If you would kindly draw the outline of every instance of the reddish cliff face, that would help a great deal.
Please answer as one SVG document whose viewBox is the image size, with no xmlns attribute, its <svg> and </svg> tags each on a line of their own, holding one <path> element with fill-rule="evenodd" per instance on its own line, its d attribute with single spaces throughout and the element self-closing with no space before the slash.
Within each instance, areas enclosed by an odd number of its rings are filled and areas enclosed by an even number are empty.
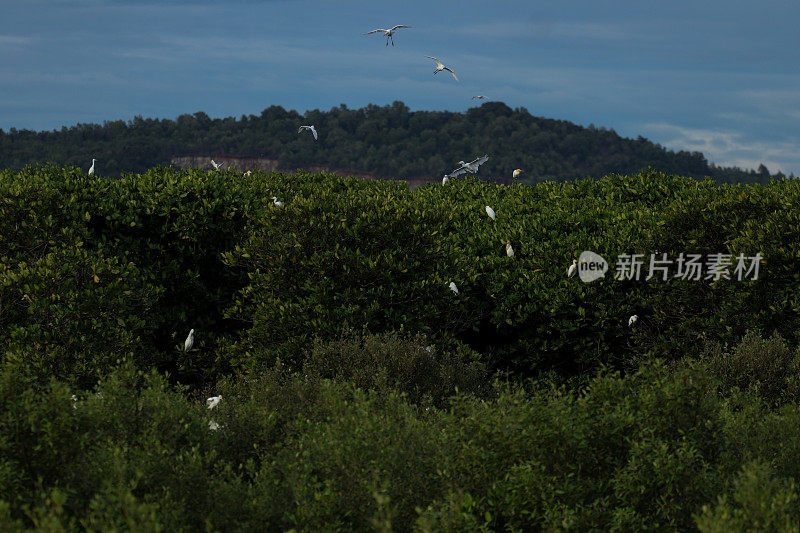
<svg viewBox="0 0 800 533">
<path fill-rule="evenodd" d="M 211 157 L 203 156 L 176 156 L 171 159 L 171 165 L 181 169 L 194 168 L 200 168 L 210 170 L 214 168 L 211 162 L 212 159 L 224 169 L 233 169 L 244 172 L 251 170 L 260 170 L 266 172 L 280 171 L 291 172 L 297 169 L 279 168 L 277 160 L 265 158 L 234 157 L 218 156 Z M 366 179 L 382 179 L 368 173 L 337 169 L 321 166 L 308 166 L 301 169 L 312 173 L 325 172 L 333 173 L 343 176 L 354 176 Z M 423 178 L 412 178 L 404 180 L 412 190 L 426 183 L 438 182 L 433 178 L 429 179 Z"/>
</svg>

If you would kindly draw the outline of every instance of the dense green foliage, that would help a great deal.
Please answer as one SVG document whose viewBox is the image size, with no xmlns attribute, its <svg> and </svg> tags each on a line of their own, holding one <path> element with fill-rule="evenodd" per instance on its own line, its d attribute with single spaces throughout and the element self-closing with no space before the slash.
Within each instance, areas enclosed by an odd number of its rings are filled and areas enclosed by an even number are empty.
<svg viewBox="0 0 800 533">
<path fill-rule="evenodd" d="M 493 185 L 468 177 L 411 191 L 401 184 L 324 175 L 184 171 L 161 168 L 115 180 L 89 176 L 78 168 L 34 167 L 0 174 L 0 529 L 51 530 L 398 530 L 441 531 L 486 530 L 697 529 L 703 531 L 797 531 L 800 526 L 800 297 L 795 289 L 800 278 L 800 186 L 794 179 L 740 187 L 651 172 L 529 187 Z M 614 280 L 614 271 L 589 284 L 565 275 L 571 260 L 588 248 L 614 262 L 621 253 L 762 253 L 759 280 Z M 191 327 L 197 333 L 194 348 L 184 352 L 183 341 Z M 211 412 L 202 400 L 213 393 L 224 398 Z M 505 241 L 512 241 L 516 256 L 506 257 Z M 641 319 L 632 329 L 626 319 L 635 312 Z M 497 220 L 487 218 L 484 205 L 493 206 Z"/>
<path fill-rule="evenodd" d="M 0 372 L 0 527 L 5 530 L 26 527 L 49 531 L 82 529 L 100 531 L 137 529 L 150 531 L 381 530 L 455 531 L 478 530 L 607 530 L 796 531 L 800 523 L 799 491 L 800 405 L 791 402 L 775 409 L 761 397 L 758 381 L 745 388 L 726 388 L 700 359 L 671 368 L 654 361 L 625 376 L 612 372 L 592 377 L 580 393 L 538 381 L 525 392 L 521 387 L 496 385 L 492 399 L 462 393 L 451 397 L 446 408 L 425 407 L 392 390 L 366 390 L 345 382 L 295 375 L 280 367 L 241 379 L 223 380 L 215 390 L 224 396 L 220 406 L 209 412 L 199 397 L 170 387 L 161 377 L 124 367 L 101 380 L 95 392 L 81 393 L 73 403 L 68 386 L 54 382 L 35 391 L 11 371 Z M 754 337 L 736 349 L 747 352 Z M 208 429 L 211 420 L 221 425 L 215 432 Z M 407 349 L 421 349 L 412 338 Z M 796 366 L 790 380 L 800 379 Z"/>
<path fill-rule="evenodd" d="M 513 110 L 501 102 L 489 102 L 463 113 L 424 111 L 412 111 L 400 101 L 388 106 L 371 105 L 354 111 L 342 105 L 329 111 L 311 110 L 302 115 L 273 105 L 258 115 L 212 119 L 203 112 L 178 116 L 177 120 L 136 118 L 126 123 L 122 120 L 98 124 L 82 124 L 52 132 L 0 131 L 0 168 L 21 168 L 28 164 L 45 163 L 87 167 L 95 157 L 99 174 L 115 177 L 125 172 L 141 172 L 158 165 L 168 165 L 175 156 L 238 157 L 263 157 L 277 161 L 281 169 L 323 167 L 387 178 L 439 178 L 456 167 L 455 162 L 490 154 L 490 159 L 481 169 L 481 175 L 510 179 L 513 168 L 525 169 L 522 179 L 531 183 L 545 179 L 570 179 L 576 177 L 599 177 L 611 173 L 630 174 L 649 168 L 690 177 L 710 176 L 720 182 L 765 183 L 771 176 L 763 165 L 756 171 L 710 165 L 700 152 L 670 151 L 641 137 L 634 140 L 620 137 L 615 131 L 534 116 L 523 108 Z M 316 143 L 308 133 L 297 135 L 300 124 L 315 124 L 320 136 Z"/>
</svg>

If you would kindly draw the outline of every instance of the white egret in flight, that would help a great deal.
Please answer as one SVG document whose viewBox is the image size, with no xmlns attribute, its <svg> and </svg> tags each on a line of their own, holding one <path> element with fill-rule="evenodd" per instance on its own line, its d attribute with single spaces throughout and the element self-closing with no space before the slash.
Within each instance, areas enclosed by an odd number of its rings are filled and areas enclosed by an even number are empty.
<svg viewBox="0 0 800 533">
<path fill-rule="evenodd" d="M 454 71 L 444 65 L 437 59 L 431 56 L 423 56 L 434 60 L 437 64 L 437 66 L 434 72 L 434 74 L 436 74 L 441 71 L 446 70 L 451 73 L 451 74 L 457 82 L 459 81 Z"/>
<path fill-rule="evenodd" d="M 210 410 L 217 406 L 220 402 L 222 400 L 222 396 L 220 394 L 219 396 L 215 396 L 207 398 L 206 403 L 208 409 Z"/>
<path fill-rule="evenodd" d="M 397 29 L 402 28 L 411 28 L 411 26 L 401 25 L 396 25 L 389 29 L 376 29 L 369 32 L 364 33 L 364 35 L 375 34 L 373 33 L 383 32 L 383 36 L 387 37 L 386 46 L 388 46 L 390 39 L 393 47 L 394 46 L 393 39 L 393 35 Z"/>
<path fill-rule="evenodd" d="M 484 95 L 476 95 L 471 98 L 472 100 L 477 99 L 483 99 L 488 98 Z"/>
<path fill-rule="evenodd" d="M 274 196 L 272 197 L 274 205 L 278 207 L 282 207 L 284 205 L 282 201 L 278 201 L 277 199 L 278 198 Z"/>
<path fill-rule="evenodd" d="M 305 129 L 310 130 L 313 135 L 315 140 L 319 139 L 318 138 L 318 135 L 316 130 L 314 126 L 313 125 L 307 126 L 309 125 L 305 125 L 300 127 L 298 130 L 298 133 L 300 133 Z"/>
<path fill-rule="evenodd" d="M 194 341 L 194 329 L 191 329 L 185 341 L 184 347 L 184 351 L 188 351 L 193 347 Z"/>
<path fill-rule="evenodd" d="M 211 162 L 215 169 L 216 170 L 221 170 L 222 163 L 217 163 L 212 159 L 211 158 Z"/>
<path fill-rule="evenodd" d="M 487 205 L 485 208 L 487 215 L 493 220 L 495 220 L 496 216 L 495 212 L 491 207 Z"/>
<path fill-rule="evenodd" d="M 505 248 L 506 249 L 506 253 L 509 258 L 513 258 L 514 256 L 514 251 L 510 241 L 507 241 Z"/>
<path fill-rule="evenodd" d="M 467 172 L 477 173 L 479 166 L 487 161 L 489 158 L 486 154 L 482 157 L 477 158 L 470 163 L 466 163 L 462 160 L 457 162 L 461 166 L 449 174 L 450 177 L 454 177 Z"/>
<path fill-rule="evenodd" d="M 96 159 L 93 158 L 92 160 L 92 164 L 88 171 L 88 175 L 93 175 L 95 170 L 95 163 Z"/>
<path fill-rule="evenodd" d="M 459 292 L 457 287 L 455 283 L 451 281 L 449 284 L 449 288 L 457 295 Z"/>
<path fill-rule="evenodd" d="M 570 278 L 574 277 L 577 273 L 577 260 L 574 259 L 572 263 L 568 269 L 567 273 Z"/>
<path fill-rule="evenodd" d="M 633 326 L 638 320 L 638 315 L 634 314 L 629 318 L 628 325 L 629 327 L 633 327 Z"/>
</svg>

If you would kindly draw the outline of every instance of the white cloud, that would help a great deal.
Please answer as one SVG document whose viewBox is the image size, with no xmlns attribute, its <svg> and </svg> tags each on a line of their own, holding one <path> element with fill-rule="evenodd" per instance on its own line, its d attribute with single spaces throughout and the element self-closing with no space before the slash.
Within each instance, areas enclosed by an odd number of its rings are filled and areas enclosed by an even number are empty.
<svg viewBox="0 0 800 533">
<path fill-rule="evenodd" d="M 15 35 L 0 35 L 0 47 L 19 47 L 27 45 L 31 43 L 32 39 L 28 37 L 19 36 Z"/>
<path fill-rule="evenodd" d="M 773 172 L 781 171 L 787 173 L 800 174 L 800 138 L 792 138 L 775 142 L 767 142 L 748 139 L 745 133 L 739 131 L 685 127 L 667 123 L 649 123 L 642 126 L 647 136 L 670 149 L 702 152 L 709 160 L 720 166 L 736 166 L 746 169 L 754 169 L 763 163 Z"/>
<path fill-rule="evenodd" d="M 499 38 L 513 39 L 526 38 L 554 38 L 608 40 L 621 40 L 633 37 L 633 33 L 623 26 L 604 24 L 580 22 L 534 22 L 512 21 L 496 21 L 491 22 L 453 27 L 447 27 L 446 30 L 451 33 L 494 39 Z M 440 30 L 445 30 L 444 26 Z"/>
</svg>

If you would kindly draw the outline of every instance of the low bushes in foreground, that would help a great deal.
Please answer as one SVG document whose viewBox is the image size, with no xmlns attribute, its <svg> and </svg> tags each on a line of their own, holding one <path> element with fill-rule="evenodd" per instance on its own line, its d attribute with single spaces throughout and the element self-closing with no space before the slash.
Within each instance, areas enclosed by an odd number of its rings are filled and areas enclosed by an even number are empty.
<svg viewBox="0 0 800 533">
<path fill-rule="evenodd" d="M 760 386 L 725 385 L 712 358 L 674 365 L 653 360 L 628 375 L 604 371 L 577 391 L 540 380 L 524 388 L 497 382 L 491 396 L 453 393 L 439 407 L 406 390 L 402 379 L 355 384 L 279 367 L 220 382 L 215 390 L 224 400 L 210 412 L 201 397 L 169 385 L 163 377 L 126 366 L 105 377 L 94 391 L 77 392 L 77 403 L 69 398 L 73 391 L 58 381 L 36 391 L 14 372 L 0 372 L 0 520 L 4 528 L 112 530 L 136 527 L 174 531 L 215 530 L 416 530 L 423 531 L 492 530 L 653 530 L 666 529 L 793 531 L 800 525 L 797 484 L 800 480 L 800 406 L 794 402 L 775 404 Z M 780 345 L 752 337 L 728 355 L 758 347 L 781 351 Z M 374 360 L 381 349 L 373 338 L 348 346 L 372 352 L 361 360 Z M 327 355 L 346 352 L 340 343 L 316 348 Z M 391 359 L 374 367 L 384 376 L 393 376 Z"/>
</svg>

